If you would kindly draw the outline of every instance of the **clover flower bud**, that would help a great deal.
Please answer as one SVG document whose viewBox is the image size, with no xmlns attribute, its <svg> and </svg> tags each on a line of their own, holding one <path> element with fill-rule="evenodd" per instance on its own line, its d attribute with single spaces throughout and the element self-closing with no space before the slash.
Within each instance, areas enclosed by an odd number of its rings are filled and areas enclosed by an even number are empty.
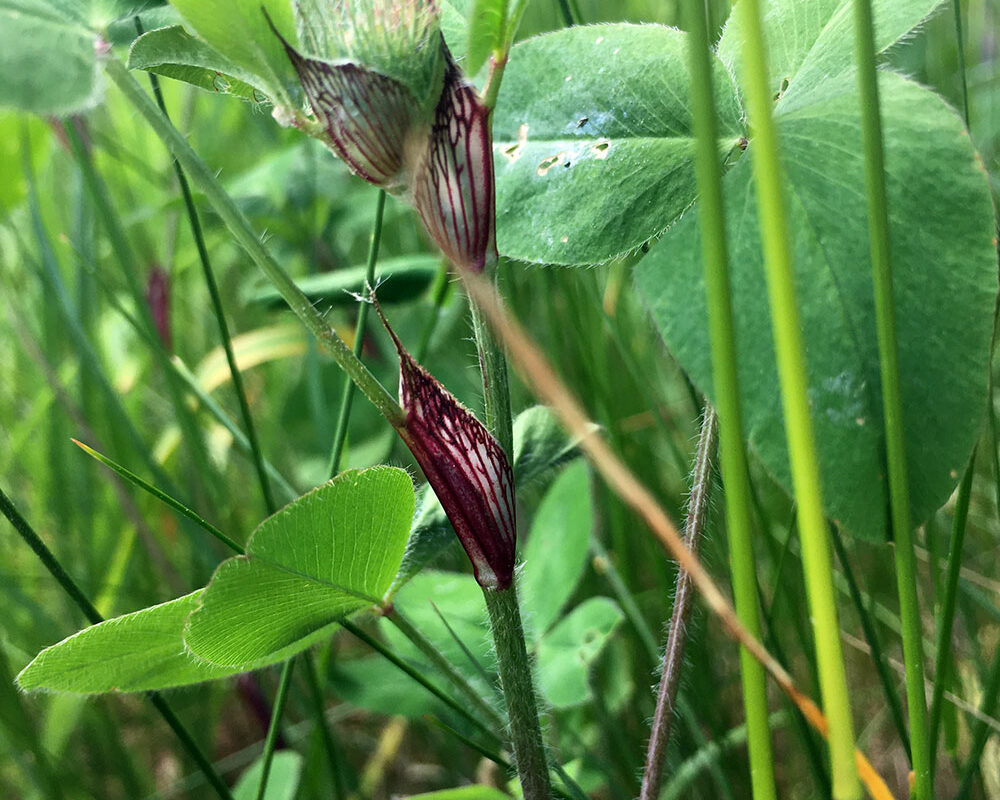
<svg viewBox="0 0 1000 800">
<path fill-rule="evenodd" d="M 409 355 L 375 303 L 375 307 L 394 343 L 400 362 L 399 398 L 406 420 L 398 430 L 438 498 L 473 566 L 476 579 L 483 588 L 504 589 L 511 586 L 516 558 L 516 532 L 513 473 L 503 448 L 476 417 Z"/>
<path fill-rule="evenodd" d="M 299 38 L 308 53 L 302 53 L 281 39 L 328 146 L 355 174 L 413 204 L 431 237 L 458 268 L 479 272 L 496 264 L 494 178 L 489 110 L 480 100 L 474 86 L 466 80 L 452 58 L 440 32 L 437 0 L 298 0 Z"/>
</svg>

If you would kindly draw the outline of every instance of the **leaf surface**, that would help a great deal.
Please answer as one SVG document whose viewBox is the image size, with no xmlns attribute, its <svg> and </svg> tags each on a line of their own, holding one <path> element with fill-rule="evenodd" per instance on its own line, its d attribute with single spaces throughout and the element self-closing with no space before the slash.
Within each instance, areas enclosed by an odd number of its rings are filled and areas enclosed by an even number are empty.
<svg viewBox="0 0 1000 800">
<path fill-rule="evenodd" d="M 0 0 L 0 106 L 11 106 L 24 111 L 41 114 L 65 114 L 77 112 L 93 106 L 101 99 L 103 89 L 95 53 L 96 36 L 87 23 L 86 15 L 75 4 L 53 0 Z"/>
<path fill-rule="evenodd" d="M 217 665 L 240 667 L 266 662 L 274 663 L 312 644 L 321 629 L 352 613 L 380 602 L 398 571 L 412 520 L 414 504 L 412 482 L 405 471 L 390 466 L 348 471 L 303 496 L 262 523 L 248 542 L 247 555 L 227 560 L 218 569 L 202 599 L 201 607 L 191 616 L 184 640 L 194 654 Z"/>
<path fill-rule="evenodd" d="M 292 6 L 288 0 L 171 0 L 189 27 L 214 49 L 247 73 L 258 78 L 247 82 L 261 87 L 276 104 L 288 105 L 298 86 L 297 77 L 280 41 L 268 25 L 267 16 L 288 41 L 294 44 L 296 40 Z"/>
<path fill-rule="evenodd" d="M 252 102 L 263 102 L 266 98 L 262 88 L 253 86 L 256 76 L 240 67 L 203 41 L 191 35 L 180 24 L 147 32 L 134 41 L 129 51 L 127 66 L 131 69 L 142 69 L 189 83 L 203 89 L 223 94 L 231 94 Z"/>
<path fill-rule="evenodd" d="M 304 764 L 303 756 L 292 750 L 281 750 L 273 754 L 270 773 L 263 800 L 294 800 L 298 789 Z M 233 800 L 256 800 L 263 769 L 262 757 L 260 757 L 243 773 L 233 790 Z"/>
<path fill-rule="evenodd" d="M 539 688 L 546 700 L 554 707 L 563 708 L 582 704 L 588 700 L 590 694 L 588 675 L 593 663 L 600 655 L 615 629 L 624 618 L 623 612 L 612 599 L 604 597 L 592 597 L 579 605 L 540 640 L 538 647 L 538 674 Z"/>
<path fill-rule="evenodd" d="M 827 80 L 836 80 L 851 68 L 853 62 L 854 28 L 852 0 L 768 0 L 763 21 L 773 91 L 778 94 L 784 81 L 788 81 L 787 94 L 804 94 Z M 882 53 L 916 27 L 942 4 L 942 0 L 875 0 L 873 7 L 876 52 Z M 744 36 L 742 14 L 737 12 L 730 17 L 718 44 L 718 55 L 734 74 L 739 74 L 740 49 Z"/>
<path fill-rule="evenodd" d="M 984 410 L 997 281 L 992 209 L 986 177 L 958 117 L 936 95 L 890 72 L 880 77 L 904 420 L 913 518 L 918 524 L 947 499 L 965 465 L 980 427 Z M 886 529 L 886 488 L 883 470 L 883 425 L 869 253 L 859 111 L 853 75 L 845 73 L 837 80 L 827 80 L 805 105 L 779 102 L 776 111 L 787 189 L 792 245 L 809 374 L 809 385 L 827 513 L 848 530 L 867 539 L 882 539 Z M 743 160 L 724 179 L 737 349 L 747 439 L 767 469 L 787 488 L 790 484 L 776 371 L 751 176 L 752 140 Z M 700 390 L 713 395 L 699 234 L 693 213 L 670 231 L 636 270 L 638 284 L 668 345 Z"/>
<path fill-rule="evenodd" d="M 166 688 L 215 679 L 233 674 L 233 670 L 205 663 L 194 658 L 185 649 L 181 634 L 186 618 L 197 606 L 203 589 L 183 597 L 93 625 L 42 651 L 25 668 L 17 678 L 23 690 L 41 690 L 90 694 L 116 691 L 129 692 Z"/>
<path fill-rule="evenodd" d="M 593 520 L 588 468 L 585 462 L 579 461 L 566 468 L 552 484 L 536 512 L 524 552 L 521 583 L 522 601 L 528 625 L 538 635 L 544 634 L 553 623 L 573 592 L 586 565 Z"/>
<path fill-rule="evenodd" d="M 494 160 L 497 182 L 497 234 L 500 253 L 523 261 L 556 264 L 595 264 L 636 249 L 671 225 L 695 199 L 693 151 L 684 33 L 664 26 L 619 24 L 568 28 L 521 42 L 512 49 L 494 119 Z M 714 75 L 720 118 L 721 149 L 726 153 L 736 147 L 742 132 L 735 88 L 721 62 L 714 62 Z"/>
</svg>

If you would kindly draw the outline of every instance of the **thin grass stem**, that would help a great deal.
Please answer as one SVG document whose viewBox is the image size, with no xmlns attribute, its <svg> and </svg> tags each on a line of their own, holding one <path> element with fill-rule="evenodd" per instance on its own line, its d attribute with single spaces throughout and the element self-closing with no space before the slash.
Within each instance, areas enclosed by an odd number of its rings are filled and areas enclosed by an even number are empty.
<svg viewBox="0 0 1000 800">
<path fill-rule="evenodd" d="M 313 698 L 313 708 L 316 715 L 316 727 L 320 734 L 330 771 L 333 788 L 333 800 L 346 800 L 348 793 L 344 772 L 345 766 L 325 715 L 323 691 L 314 658 L 305 658 L 303 664 L 307 683 Z"/>
<path fill-rule="evenodd" d="M 415 681 L 456 713 L 497 744 L 502 744 L 496 732 L 490 729 L 485 722 L 474 715 L 467 709 L 434 684 L 424 677 L 422 673 L 414 668 L 374 638 L 348 620 L 344 620 L 340 623 L 347 631 L 366 644 Z"/>
<path fill-rule="evenodd" d="M 721 174 L 717 142 L 719 138 L 714 101 L 708 22 L 704 0 L 691 0 L 684 4 L 689 32 L 689 64 L 696 148 L 696 173 L 700 198 L 698 210 L 708 306 L 715 394 L 718 405 L 720 451 L 730 555 L 730 568 L 736 611 L 741 622 L 753 636 L 760 638 L 761 629 L 755 558 L 752 539 L 751 508 L 737 366 L 735 327 L 732 311 Z M 774 800 L 776 796 L 773 756 L 768 719 L 767 686 L 764 668 L 746 648 L 740 647 L 740 663 L 744 706 L 747 720 L 752 792 L 755 800 Z"/>
<path fill-rule="evenodd" d="M 101 453 L 76 439 L 71 439 L 80 449 L 127 481 L 145 491 L 182 515 L 194 522 L 215 538 L 234 551 L 242 553 L 243 549 L 239 544 L 187 506 Z"/>
<path fill-rule="evenodd" d="M 911 760 L 915 774 L 914 793 L 915 800 L 929 800 L 932 796 L 932 769 L 927 730 L 927 714 L 924 684 L 922 634 L 909 496 L 907 463 L 896 327 L 887 197 L 871 0 L 854 0 L 855 45 L 862 116 L 862 132 L 865 161 L 866 189 L 884 420 L 886 455 L 897 584 L 903 633 L 903 643 L 911 748 Z"/>
<path fill-rule="evenodd" d="M 327 476 L 332 477 L 339 471 L 342 454 L 347 435 L 348 423 L 351 411 L 355 386 L 349 379 L 345 383 L 341 397 L 333 442 L 326 470 Z M 374 290 L 375 276 L 375 269 L 378 258 L 386 198 L 386 192 L 380 189 L 377 196 L 375 217 L 373 223 L 366 268 L 366 285 Z M 359 305 L 354 336 L 353 349 L 354 356 L 360 360 L 362 352 L 370 304 L 362 301 Z"/>
<path fill-rule="evenodd" d="M 952 0 L 952 4 L 956 42 L 957 71 L 960 77 L 963 116 L 967 130 L 971 131 L 968 90 L 966 72 L 963 27 L 960 0 Z"/>
<path fill-rule="evenodd" d="M 871 651 L 872 659 L 896 729 L 909 758 L 910 742 L 902 706 L 893 677 L 889 669 L 888 662 L 873 621 L 858 585 L 839 531 L 836 526 L 830 526 L 831 537 L 851 598 L 860 621 L 865 639 Z"/>
<path fill-rule="evenodd" d="M 929 712 L 928 735 L 932 786 L 935 772 L 940 726 L 942 717 L 944 692 L 952 669 L 951 650 L 951 637 L 955 616 L 962 557 L 975 465 L 975 455 L 974 451 L 958 489 L 947 561 L 946 576 L 939 608 L 935 641 L 935 659 L 933 692 Z"/>
<path fill-rule="evenodd" d="M 501 729 L 505 723 L 501 716 L 472 686 L 443 655 L 437 647 L 400 613 L 394 606 L 385 616 L 430 662 L 433 667 L 481 714 L 497 729 Z"/>
<path fill-rule="evenodd" d="M 259 786 L 256 795 L 256 800 L 264 800 L 276 746 L 282 718 L 294 670 L 296 659 L 292 658 L 284 662 L 281 673 L 262 754 L 262 767 Z"/>
<path fill-rule="evenodd" d="M 156 363 L 164 375 L 166 386 L 187 448 L 200 475 L 218 484 L 218 474 L 211 468 L 205 443 L 185 402 L 180 384 L 170 368 L 170 358 L 152 319 L 151 312 L 138 279 L 137 260 L 125 232 L 122 222 L 111 201 L 106 186 L 97 171 L 91 154 L 81 137 L 73 120 L 63 126 L 74 156 L 82 173 L 86 188 L 109 239 L 114 256 L 123 275 L 135 309 L 135 320 L 150 349 Z"/>
<path fill-rule="evenodd" d="M 736 8 L 746 33 L 743 49 L 745 88 L 752 139 L 748 154 L 752 160 L 777 363 L 793 487 L 797 508 L 807 593 L 815 640 L 822 701 L 827 721 L 834 797 L 838 800 L 859 799 L 861 792 L 854 756 L 854 732 L 842 652 L 833 583 L 832 561 L 823 507 L 818 458 L 809 406 L 807 370 L 788 231 L 777 131 L 772 115 L 773 93 L 771 89 L 759 0 L 744 0 Z"/>
<path fill-rule="evenodd" d="M 172 164 L 181 192 L 193 238 L 195 243 L 209 295 L 243 422 L 267 513 L 272 514 L 277 508 L 270 486 L 256 429 L 249 406 L 241 371 L 237 364 L 221 296 L 211 263 L 200 220 L 186 175 L 177 158 L 172 156 Z M 157 75 L 149 71 L 148 76 L 156 103 L 164 117 L 170 120 Z M 135 24 L 138 34 L 142 34 L 143 30 L 139 17 L 135 17 Z"/>
</svg>

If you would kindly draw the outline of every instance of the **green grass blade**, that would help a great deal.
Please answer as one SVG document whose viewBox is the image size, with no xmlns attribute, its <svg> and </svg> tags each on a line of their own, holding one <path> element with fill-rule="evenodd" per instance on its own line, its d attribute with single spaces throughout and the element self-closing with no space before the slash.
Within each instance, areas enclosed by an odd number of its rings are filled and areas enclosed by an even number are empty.
<svg viewBox="0 0 1000 800">
<path fill-rule="evenodd" d="M 944 590 L 940 606 L 935 645 L 934 685 L 929 714 L 929 731 L 928 735 L 932 783 L 938 747 L 939 732 L 943 708 L 943 698 L 952 667 L 951 658 L 952 649 L 951 638 L 954 622 L 963 550 L 975 465 L 975 451 L 960 484 L 954 513 L 952 533 L 949 549 Z"/>
<path fill-rule="evenodd" d="M 772 115 L 773 93 L 770 87 L 760 0 L 743 0 L 736 8 L 746 31 L 743 54 L 747 108 L 752 137 L 751 149 L 774 339 L 793 486 L 797 507 L 808 598 L 815 637 L 823 711 L 827 717 L 834 797 L 838 800 L 860 798 L 861 789 L 854 757 L 854 732 L 842 653 L 833 584 L 832 562 L 823 507 L 817 452 L 807 393 L 807 372 L 788 231 L 777 131 Z"/>
<path fill-rule="evenodd" d="M 920 609 L 918 595 L 911 515 L 898 353 L 883 145 L 874 41 L 874 25 L 870 0 L 854 0 L 855 47 L 862 114 L 862 127 L 871 256 L 872 263 L 891 516 L 898 592 L 903 632 L 903 643 L 912 763 L 915 775 L 914 796 L 917 800 L 932 800 L 932 758 L 928 740 Z"/>
<path fill-rule="evenodd" d="M 715 105 L 708 24 L 703 0 L 692 0 L 684 5 L 689 35 L 688 52 L 696 149 L 695 167 L 700 198 L 698 209 L 708 307 L 712 358 L 719 423 L 719 444 L 730 554 L 730 570 L 736 610 L 741 622 L 755 637 L 760 638 L 761 627 L 750 509 L 750 498 L 740 396 L 722 192 L 722 175 L 718 149 L 719 132 Z M 776 798 L 773 754 L 768 719 L 767 684 L 764 668 L 744 647 L 739 648 L 744 707 L 746 715 L 752 791 L 755 800 Z"/>
<path fill-rule="evenodd" d="M 243 553 L 243 547 L 229 537 L 194 511 L 182 503 L 143 479 L 123 466 L 78 440 L 70 440 L 87 454 L 116 473 L 124 479 L 158 499 L 176 511 L 194 522 L 218 540 L 237 553 Z"/>
<path fill-rule="evenodd" d="M 338 416 L 326 472 L 330 478 L 339 470 L 349 422 L 354 394 L 355 384 L 351 381 L 346 381 L 340 401 Z M 386 198 L 386 191 L 379 189 L 366 268 L 366 286 L 375 289 L 375 269 L 378 258 Z M 369 302 L 360 302 L 354 335 L 353 354 L 360 361 L 370 306 Z"/>
</svg>

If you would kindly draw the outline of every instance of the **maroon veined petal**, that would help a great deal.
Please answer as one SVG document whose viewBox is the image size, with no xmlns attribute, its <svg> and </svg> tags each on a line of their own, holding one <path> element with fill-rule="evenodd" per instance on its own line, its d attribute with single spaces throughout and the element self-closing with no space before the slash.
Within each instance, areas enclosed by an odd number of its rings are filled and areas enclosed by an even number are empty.
<svg viewBox="0 0 1000 800">
<path fill-rule="evenodd" d="M 490 110 L 480 102 L 475 88 L 467 82 L 445 48 L 446 62 L 444 88 L 436 109 L 428 148 L 416 171 L 413 186 L 413 203 L 427 231 L 449 259 L 459 268 L 482 272 L 485 267 L 495 265 L 498 259 L 495 237 L 495 201 Z"/>
<path fill-rule="evenodd" d="M 511 586 L 516 558 L 516 532 L 513 473 L 503 448 L 478 419 L 409 355 L 376 305 L 376 309 L 394 342 L 400 361 L 400 402 L 407 416 L 400 434 L 416 460 L 443 507 L 473 565 L 476 579 L 483 588 L 502 589 Z"/>
<path fill-rule="evenodd" d="M 333 64 L 303 56 L 282 38 L 285 48 L 315 115 L 326 131 L 331 147 L 353 172 L 373 184 L 392 191 L 401 185 L 407 139 L 415 123 L 416 102 L 411 92 L 396 80 L 354 63 Z"/>
</svg>

